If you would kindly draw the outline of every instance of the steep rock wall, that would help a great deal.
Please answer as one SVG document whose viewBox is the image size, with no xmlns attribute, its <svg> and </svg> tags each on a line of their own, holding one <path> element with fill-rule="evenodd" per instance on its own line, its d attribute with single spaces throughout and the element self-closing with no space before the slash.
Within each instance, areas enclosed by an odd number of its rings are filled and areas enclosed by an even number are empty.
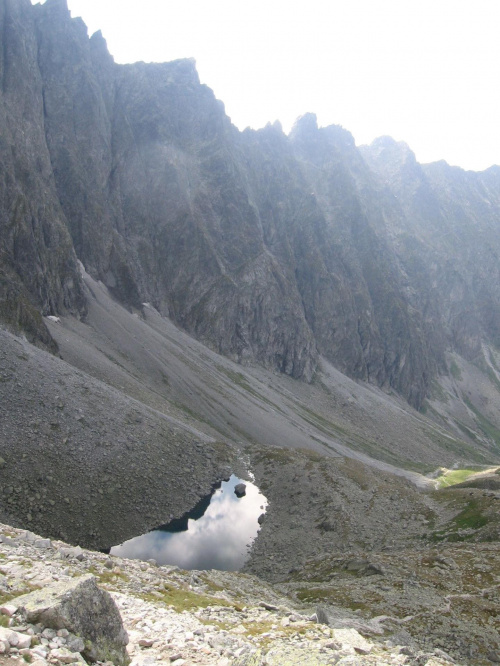
<svg viewBox="0 0 500 666">
<path fill-rule="evenodd" d="M 1 35 L 0 150 L 0 316 L 51 344 L 39 315 L 69 311 L 82 316 L 85 310 L 76 256 L 94 278 L 102 280 L 119 300 L 134 309 L 146 301 L 209 346 L 240 362 L 256 362 L 298 378 L 311 379 L 321 354 L 350 376 L 397 391 L 419 408 L 436 373 L 446 371 L 445 350 L 454 348 L 473 360 L 480 354 L 482 340 L 500 341 L 499 253 L 500 179 L 497 169 L 475 175 L 440 164 L 420 166 L 409 149 L 385 138 L 360 151 L 349 133 L 338 127 L 318 128 L 314 115 L 302 117 L 288 138 L 277 123 L 258 131 L 237 131 L 209 87 L 200 84 L 193 60 L 161 64 L 115 65 L 100 32 L 89 38 L 83 21 L 71 18 L 65 0 L 51 0 L 33 7 L 28 0 L 0 0 Z"/>
<path fill-rule="evenodd" d="M 31 338 L 54 348 L 40 315 L 68 310 L 77 314 L 84 312 L 83 292 L 67 223 L 57 195 L 50 157 L 45 138 L 45 118 L 43 100 L 43 80 L 37 64 L 38 44 L 36 34 L 33 8 L 28 0 L 0 0 L 0 127 L 0 317 L 14 328 L 21 327 Z"/>
</svg>

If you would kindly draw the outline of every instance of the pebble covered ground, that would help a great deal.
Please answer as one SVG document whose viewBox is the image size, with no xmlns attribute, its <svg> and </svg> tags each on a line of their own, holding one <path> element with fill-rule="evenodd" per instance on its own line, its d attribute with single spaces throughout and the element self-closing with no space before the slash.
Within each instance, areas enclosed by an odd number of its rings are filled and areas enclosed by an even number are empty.
<svg viewBox="0 0 500 666">
<path fill-rule="evenodd" d="M 83 663 L 81 639 L 64 629 L 57 631 L 38 625 L 19 624 L 15 611 L 16 597 L 32 590 L 89 573 L 94 574 L 100 586 L 110 592 L 118 607 L 129 636 L 128 652 L 133 666 L 212 664 L 217 666 L 310 665 L 414 664 L 436 666 L 454 663 L 442 652 L 419 652 L 383 639 L 367 639 L 349 623 L 349 613 L 343 618 L 337 617 L 332 626 L 321 623 L 313 609 L 297 602 L 277 591 L 275 587 L 247 574 L 217 571 L 184 571 L 172 566 L 158 567 L 155 563 L 121 559 L 38 537 L 32 533 L 3 525 L 0 529 L 0 600 L 1 606 L 0 663 L 11 664 L 29 662 L 34 665 Z"/>
</svg>

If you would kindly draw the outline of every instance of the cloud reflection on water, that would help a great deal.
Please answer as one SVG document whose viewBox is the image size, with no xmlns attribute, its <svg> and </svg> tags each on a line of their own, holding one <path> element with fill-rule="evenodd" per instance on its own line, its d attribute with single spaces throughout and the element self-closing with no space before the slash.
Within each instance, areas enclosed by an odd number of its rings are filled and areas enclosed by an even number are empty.
<svg viewBox="0 0 500 666">
<path fill-rule="evenodd" d="M 128 541 L 111 549 L 111 554 L 132 559 L 155 559 L 159 565 L 166 564 L 174 564 L 186 569 L 206 569 L 237 570 L 242 566 L 247 556 L 248 546 L 256 536 L 259 528 L 258 518 L 267 505 L 267 501 L 254 484 L 246 481 L 246 495 L 239 500 L 234 493 L 234 486 L 242 481 L 233 475 L 228 482 L 223 482 L 221 488 L 215 492 L 204 515 L 198 520 L 188 520 L 188 531 L 172 533 L 160 530 L 156 530 Z"/>
</svg>

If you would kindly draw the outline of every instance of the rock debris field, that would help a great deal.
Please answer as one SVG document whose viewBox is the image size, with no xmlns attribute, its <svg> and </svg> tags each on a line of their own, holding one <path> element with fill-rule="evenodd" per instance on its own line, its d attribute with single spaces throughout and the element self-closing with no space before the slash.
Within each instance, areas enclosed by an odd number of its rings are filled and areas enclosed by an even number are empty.
<svg viewBox="0 0 500 666">
<path fill-rule="evenodd" d="M 456 663 L 439 651 L 432 653 L 416 652 L 387 640 L 378 642 L 366 639 L 344 619 L 327 626 L 328 619 L 319 608 L 315 613 L 279 593 L 271 586 L 250 575 L 217 571 L 184 571 L 172 566 L 159 567 L 154 563 L 120 559 L 39 537 L 29 532 L 2 525 L 0 529 L 0 600 L 1 606 L 0 663 L 12 665 L 27 662 L 35 666 L 50 664 L 83 664 L 93 659 L 107 666 L 129 662 L 134 666 L 208 664 L 245 666 L 349 664 L 418 664 L 434 666 Z M 95 605 L 112 604 L 105 613 L 85 612 Z"/>
</svg>

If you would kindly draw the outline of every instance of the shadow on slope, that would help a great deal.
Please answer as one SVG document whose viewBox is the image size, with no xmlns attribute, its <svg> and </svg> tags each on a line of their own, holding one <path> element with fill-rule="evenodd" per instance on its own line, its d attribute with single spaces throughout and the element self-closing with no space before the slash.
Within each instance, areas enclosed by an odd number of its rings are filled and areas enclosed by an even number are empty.
<svg viewBox="0 0 500 666">
<path fill-rule="evenodd" d="M 39 533 L 98 549 L 108 547 L 183 514 L 219 480 L 228 476 L 233 455 L 227 446 L 152 409 L 69 365 L 65 362 L 0 329 L 0 519 L 15 526 L 32 529 Z"/>
</svg>

